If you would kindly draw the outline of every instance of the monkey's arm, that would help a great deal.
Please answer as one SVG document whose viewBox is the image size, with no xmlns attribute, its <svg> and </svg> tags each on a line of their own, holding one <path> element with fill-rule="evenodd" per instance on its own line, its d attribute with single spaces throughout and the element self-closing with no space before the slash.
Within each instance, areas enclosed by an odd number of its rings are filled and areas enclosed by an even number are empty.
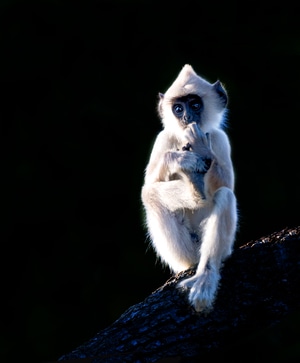
<svg viewBox="0 0 300 363">
<path fill-rule="evenodd" d="M 163 130 L 161 131 L 156 138 L 151 152 L 150 158 L 145 171 L 145 181 L 144 179 L 145 184 L 151 184 L 158 181 L 162 181 L 166 179 L 166 176 L 164 170 L 163 160 L 163 156 L 167 150 L 171 149 L 171 144 L 165 135 Z"/>
<path fill-rule="evenodd" d="M 234 173 L 233 166 L 231 158 L 231 149 L 229 141 L 227 135 L 221 130 L 215 130 L 210 134 L 212 149 L 213 156 L 211 165 L 205 177 L 206 179 L 206 187 L 208 193 L 212 194 L 221 187 L 227 187 L 233 190 L 234 188 Z"/>
</svg>

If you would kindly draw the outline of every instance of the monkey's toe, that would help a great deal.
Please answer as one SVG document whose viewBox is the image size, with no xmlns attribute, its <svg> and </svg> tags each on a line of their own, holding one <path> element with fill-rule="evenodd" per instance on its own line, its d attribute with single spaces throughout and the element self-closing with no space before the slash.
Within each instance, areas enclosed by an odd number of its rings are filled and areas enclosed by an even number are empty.
<svg viewBox="0 0 300 363">
<path fill-rule="evenodd" d="M 178 286 L 184 289 L 190 289 L 188 297 L 190 303 L 194 308 L 198 312 L 209 312 L 212 308 L 216 293 L 219 279 L 218 275 L 211 270 L 206 269 L 203 273 L 194 275 L 193 277 L 187 279 L 180 282 Z"/>
</svg>

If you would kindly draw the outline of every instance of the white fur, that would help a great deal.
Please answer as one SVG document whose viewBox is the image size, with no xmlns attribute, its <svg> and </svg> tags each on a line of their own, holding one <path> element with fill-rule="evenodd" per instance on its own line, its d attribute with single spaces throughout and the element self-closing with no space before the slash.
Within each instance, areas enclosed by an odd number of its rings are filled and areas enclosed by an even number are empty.
<svg viewBox="0 0 300 363">
<path fill-rule="evenodd" d="M 218 105 L 218 96 L 214 90 L 214 85 L 209 83 L 195 73 L 191 66 L 185 65 L 174 82 L 160 101 L 159 108 L 164 128 L 157 137 L 145 173 L 145 179 L 142 191 L 142 200 L 146 214 L 146 222 L 150 239 L 157 254 L 163 263 L 176 273 L 187 269 L 198 263 L 196 272 L 194 276 L 183 281 L 179 284 L 180 288 L 189 289 L 189 300 L 196 311 L 201 311 L 211 309 L 218 289 L 222 261 L 230 255 L 235 237 L 237 222 L 237 211 L 234 190 L 234 173 L 231 158 L 231 149 L 227 135 L 221 128 L 222 117 L 226 110 Z M 190 93 L 196 94 L 203 98 L 204 108 L 201 126 L 193 123 L 183 129 L 171 111 L 171 100 Z M 191 177 L 196 169 L 201 171 L 204 167 L 203 157 L 212 158 L 212 163 L 204 178 L 205 200 Z M 193 147 L 193 151 L 182 151 L 182 147 L 189 142 Z M 195 242 L 191 236 L 195 234 L 199 236 L 200 242 Z M 209 138 L 204 134 L 209 133 Z"/>
</svg>

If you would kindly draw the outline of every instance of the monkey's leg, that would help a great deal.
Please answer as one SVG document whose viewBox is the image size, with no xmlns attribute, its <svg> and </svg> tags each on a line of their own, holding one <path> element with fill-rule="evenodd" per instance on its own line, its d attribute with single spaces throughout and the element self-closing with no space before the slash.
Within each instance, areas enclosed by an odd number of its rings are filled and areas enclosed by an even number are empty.
<svg viewBox="0 0 300 363">
<path fill-rule="evenodd" d="M 234 194 L 229 188 L 223 187 L 216 191 L 213 200 L 213 207 L 210 215 L 203 226 L 202 239 L 200 250 L 200 260 L 196 272 L 194 276 L 181 282 L 179 287 L 190 288 L 189 297 L 189 301 L 194 307 L 196 311 L 200 311 L 211 308 L 215 298 L 220 278 L 220 270 L 222 261 L 230 255 L 235 236 L 237 220 L 236 201 Z"/>
<path fill-rule="evenodd" d="M 153 246 L 163 262 L 170 267 L 172 271 L 177 272 L 185 270 L 198 262 L 199 258 L 199 244 L 192 241 L 188 220 L 185 215 L 184 210 L 181 206 L 190 205 L 191 197 L 188 193 L 186 185 L 177 180 L 170 182 L 166 182 L 143 186 L 142 196 L 146 211 L 146 215 L 147 225 Z M 180 205 L 181 209 L 177 208 Z"/>
</svg>

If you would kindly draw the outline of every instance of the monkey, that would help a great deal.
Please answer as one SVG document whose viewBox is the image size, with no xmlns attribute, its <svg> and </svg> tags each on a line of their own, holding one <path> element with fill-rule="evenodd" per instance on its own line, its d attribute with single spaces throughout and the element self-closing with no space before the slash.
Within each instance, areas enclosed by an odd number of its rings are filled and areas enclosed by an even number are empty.
<svg viewBox="0 0 300 363">
<path fill-rule="evenodd" d="M 149 161 L 144 171 L 144 179 L 141 191 L 141 197 L 145 220 L 146 233 L 155 252 L 162 265 L 169 267 L 170 271 L 175 274 L 196 266 L 195 274 L 179 282 L 177 287 L 187 294 L 188 302 L 196 312 L 208 312 L 212 310 L 220 283 L 220 272 L 226 258 L 231 255 L 235 241 L 238 221 L 237 201 L 234 190 L 235 176 L 231 154 L 231 145 L 226 131 L 228 95 L 224 86 L 219 80 L 212 84 L 197 74 L 191 65 L 185 64 L 174 81 L 164 94 L 160 92 L 158 96 L 157 112 L 162 124 L 162 129 L 157 135 L 150 153 Z"/>
</svg>

